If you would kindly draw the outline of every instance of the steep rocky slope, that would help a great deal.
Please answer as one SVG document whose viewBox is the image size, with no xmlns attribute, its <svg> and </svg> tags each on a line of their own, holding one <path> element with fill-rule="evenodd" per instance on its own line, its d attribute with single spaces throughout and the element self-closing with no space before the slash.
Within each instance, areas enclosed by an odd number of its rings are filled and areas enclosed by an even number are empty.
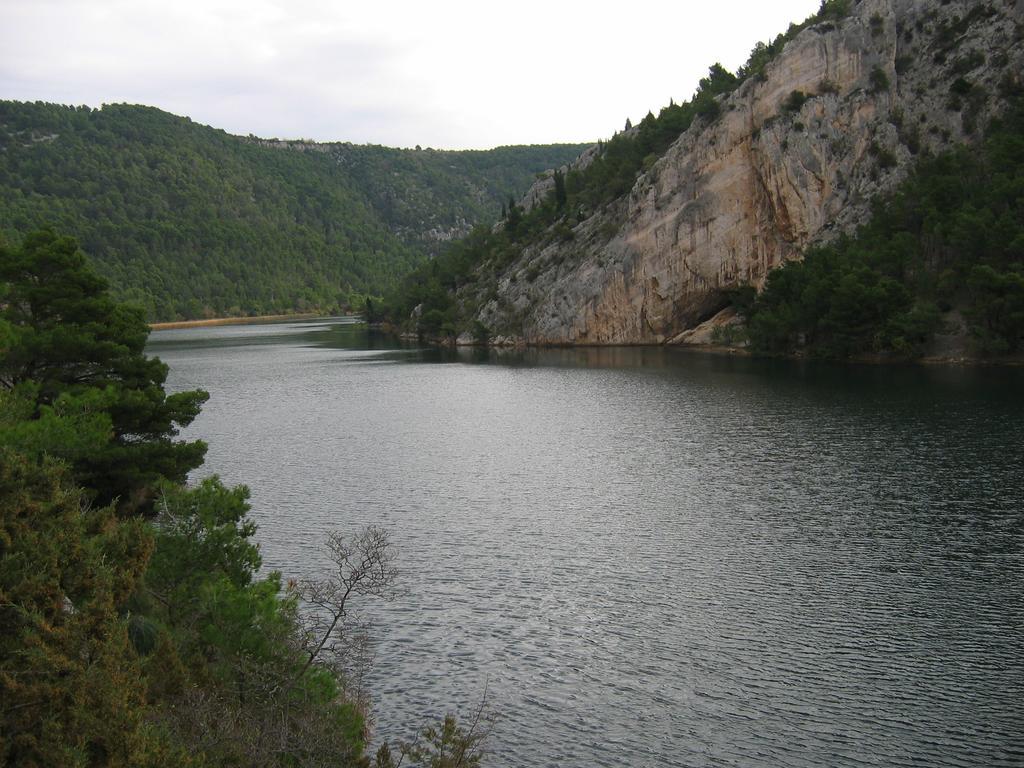
<svg viewBox="0 0 1024 768">
<path fill-rule="evenodd" d="M 867 218 L 872 198 L 892 190 L 906 175 L 917 155 L 972 141 L 1004 102 L 999 93 L 1020 83 L 1024 50 L 1024 1 L 996 0 L 987 3 L 926 0 L 861 0 L 841 20 L 814 24 L 791 39 L 758 77 L 750 77 L 722 100 L 718 117 L 698 120 L 639 178 L 629 192 L 574 226 L 571 238 L 549 238 L 525 248 L 489 291 L 472 296 L 478 285 L 462 289 L 463 299 L 480 307 L 475 318 L 497 334 L 535 344 L 620 344 L 698 341 L 708 335 L 689 332 L 725 308 L 727 290 L 746 284 L 761 285 L 770 269 L 799 256 L 808 245 L 850 231 Z M 539 182 L 523 202 L 528 206 L 554 185 L 550 178 Z"/>
</svg>

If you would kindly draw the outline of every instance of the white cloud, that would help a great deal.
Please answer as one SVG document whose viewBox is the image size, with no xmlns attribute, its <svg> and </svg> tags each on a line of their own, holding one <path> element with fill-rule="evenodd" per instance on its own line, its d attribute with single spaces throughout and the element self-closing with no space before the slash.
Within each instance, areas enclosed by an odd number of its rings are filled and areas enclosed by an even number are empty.
<svg viewBox="0 0 1024 768">
<path fill-rule="evenodd" d="M 94 105 L 121 101 L 150 104 L 235 133 L 440 147 L 486 147 L 500 144 L 595 140 L 669 102 L 688 98 L 709 64 L 719 60 L 732 70 L 743 62 L 756 41 L 768 39 L 817 9 L 818 1 L 686 3 L 639 0 L 600 7 L 592 3 L 527 1 L 496 3 L 438 0 L 434 2 L 352 2 L 348 0 L 160 0 L 0 0 L 0 97 Z"/>
</svg>

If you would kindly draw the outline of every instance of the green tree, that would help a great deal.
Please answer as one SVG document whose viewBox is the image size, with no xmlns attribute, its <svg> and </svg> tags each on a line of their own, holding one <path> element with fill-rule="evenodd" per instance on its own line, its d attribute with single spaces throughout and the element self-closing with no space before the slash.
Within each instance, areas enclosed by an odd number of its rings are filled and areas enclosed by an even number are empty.
<svg viewBox="0 0 1024 768">
<path fill-rule="evenodd" d="M 150 732 L 144 717 L 145 692 L 137 662 L 128 642 L 127 625 L 118 610 L 140 577 L 153 543 L 140 520 L 118 521 L 110 508 L 83 508 L 82 493 L 72 485 L 65 469 L 49 460 L 39 464 L 0 446 L 0 763 L 7 765 L 44 766 L 138 766 L 158 763 L 157 754 L 166 750 Z"/>
<path fill-rule="evenodd" d="M 975 265 L 970 272 L 968 284 L 972 297 L 972 303 L 968 314 L 974 323 L 974 332 L 984 352 L 1004 353 L 1016 352 L 1024 339 L 1024 266 L 1019 265 L 1016 271 L 999 272 L 987 265 Z"/>
<path fill-rule="evenodd" d="M 564 174 L 559 170 L 554 170 L 554 193 L 556 206 L 559 211 L 564 210 L 568 199 L 566 190 Z"/>
<path fill-rule="evenodd" d="M 461 727 L 453 714 L 446 715 L 442 723 L 427 726 L 420 731 L 419 739 L 413 743 L 399 745 L 400 758 L 396 764 L 389 745 L 385 743 L 378 749 L 374 768 L 398 768 L 407 757 L 413 765 L 422 768 L 473 768 L 480 765 L 484 756 L 483 743 L 488 735 L 486 728 L 480 728 L 479 712 L 477 717 L 468 729 Z"/>
<path fill-rule="evenodd" d="M 351 598 L 384 594 L 394 580 L 388 536 L 374 528 L 350 540 L 334 535 L 328 545 L 338 570 L 334 578 L 307 580 L 283 592 L 279 573 L 256 578 L 261 558 L 251 538 L 256 526 L 249 520 L 246 488 L 225 488 L 217 478 L 208 478 L 193 489 L 166 484 L 157 505 L 154 553 L 145 576 L 145 590 L 136 596 L 133 607 L 153 626 L 152 650 L 146 658 L 153 718 L 182 743 L 188 743 L 214 762 L 232 765 L 303 766 L 344 766 L 361 764 L 364 734 L 364 703 L 357 685 L 350 685 L 345 671 L 359 655 L 348 622 Z M 298 611 L 300 596 L 309 610 Z"/>
<path fill-rule="evenodd" d="M 143 353 L 149 330 L 139 309 L 114 302 L 108 294 L 106 282 L 91 271 L 73 239 L 42 230 L 27 236 L 18 248 L 0 247 L 0 324 L 4 345 L 0 352 L 0 387 L 31 403 L 31 419 L 45 420 L 54 414 L 77 408 L 84 416 L 102 414 L 109 422 L 107 441 L 87 452 L 64 457 L 72 461 L 75 476 L 101 506 L 116 500 L 122 513 L 146 509 L 153 484 L 162 478 L 181 482 L 190 470 L 200 465 L 205 451 L 204 443 L 175 441 L 179 428 L 192 422 L 208 395 L 199 390 L 169 395 L 163 389 L 168 367 Z"/>
<path fill-rule="evenodd" d="M 519 224 L 523 218 L 522 209 L 516 203 L 513 197 L 509 196 L 507 207 L 506 227 L 511 234 L 515 234 Z"/>
</svg>

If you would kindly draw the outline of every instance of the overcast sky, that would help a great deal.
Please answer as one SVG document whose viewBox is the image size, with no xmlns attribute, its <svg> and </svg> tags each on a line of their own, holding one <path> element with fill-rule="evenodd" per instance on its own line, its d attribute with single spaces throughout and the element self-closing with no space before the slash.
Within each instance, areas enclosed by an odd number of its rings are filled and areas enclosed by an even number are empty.
<svg viewBox="0 0 1024 768">
<path fill-rule="evenodd" d="M 237 134 L 444 148 L 485 148 L 506 144 L 592 141 L 605 136 L 669 102 L 687 99 L 710 64 L 718 60 L 732 71 L 744 62 L 756 41 L 768 39 L 817 10 L 819 0 L 660 2 L 624 0 L 609 2 L 442 0 L 411 2 L 327 0 L 0 0 L 0 98 L 91 105 L 124 102 L 152 105 Z"/>
</svg>

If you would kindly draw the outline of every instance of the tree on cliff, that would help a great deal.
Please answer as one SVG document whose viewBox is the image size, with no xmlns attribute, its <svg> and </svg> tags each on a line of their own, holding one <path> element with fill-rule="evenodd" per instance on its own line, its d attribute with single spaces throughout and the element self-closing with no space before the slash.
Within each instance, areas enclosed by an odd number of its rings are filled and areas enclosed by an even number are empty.
<svg viewBox="0 0 1024 768">
<path fill-rule="evenodd" d="M 0 387 L 7 409 L 25 413 L 37 429 L 72 411 L 88 418 L 95 440 L 88 450 L 62 452 L 55 441 L 47 441 L 60 457 L 72 462 L 75 478 L 101 506 L 117 499 L 122 513 L 146 508 L 151 487 L 161 478 L 180 481 L 203 461 L 204 443 L 175 441 L 178 429 L 194 420 L 208 394 L 196 391 L 167 395 L 163 389 L 168 367 L 143 353 L 148 331 L 141 310 L 112 301 L 105 281 L 93 273 L 74 240 L 45 230 L 27 236 L 18 248 L 0 246 Z M 32 437 L 32 427 L 22 420 L 17 434 L 7 433 L 7 439 Z M 20 442 L 23 450 L 39 442 Z"/>
<path fill-rule="evenodd" d="M 554 190 L 555 202 L 557 210 L 561 211 L 565 209 L 568 200 L 564 174 L 559 170 L 555 170 L 553 177 L 554 181 Z"/>
</svg>

